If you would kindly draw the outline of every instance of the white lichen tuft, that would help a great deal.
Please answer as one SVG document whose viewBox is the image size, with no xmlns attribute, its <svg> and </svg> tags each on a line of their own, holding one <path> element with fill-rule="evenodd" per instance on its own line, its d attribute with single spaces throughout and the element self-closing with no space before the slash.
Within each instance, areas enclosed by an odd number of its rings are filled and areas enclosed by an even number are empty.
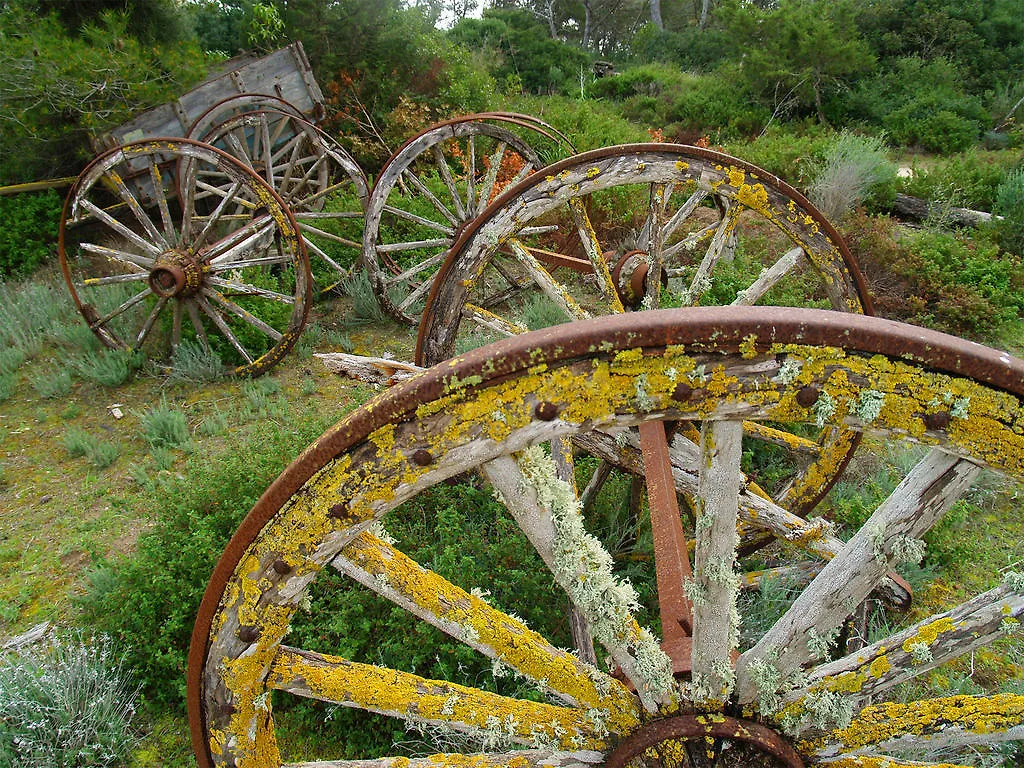
<svg viewBox="0 0 1024 768">
<path fill-rule="evenodd" d="M 816 424 L 818 428 L 823 428 L 835 414 L 837 410 L 837 406 L 835 401 L 829 393 L 822 391 L 813 406 L 813 410 L 815 414 Z"/>
<path fill-rule="evenodd" d="M 254 708 L 258 711 L 268 712 L 270 707 L 270 691 L 264 691 L 264 692 L 255 697 L 253 701 Z"/>
<path fill-rule="evenodd" d="M 1024 594 L 1024 574 L 1013 571 L 1009 571 L 1004 576 L 1003 583 L 1013 591 L 1019 593 Z"/>
<path fill-rule="evenodd" d="M 904 534 L 900 534 L 894 538 L 890 544 L 890 553 L 893 560 L 897 563 L 908 563 L 919 564 L 923 559 L 925 554 L 926 546 L 924 541 L 908 536 Z"/>
<path fill-rule="evenodd" d="M 367 529 L 369 533 L 370 533 L 391 546 L 395 546 L 398 544 L 398 540 L 389 533 L 381 520 L 374 520 Z"/>
<path fill-rule="evenodd" d="M 702 606 L 706 604 L 707 600 L 707 591 L 704 585 L 692 579 L 683 580 L 683 590 L 685 595 L 694 606 Z"/>
<path fill-rule="evenodd" d="M 774 379 L 785 385 L 789 385 L 798 378 L 803 366 L 803 361 L 792 357 L 786 357 Z"/>
<path fill-rule="evenodd" d="M 647 392 L 648 381 L 646 374 L 641 374 L 636 377 L 634 384 L 637 405 L 642 410 L 648 411 L 653 410 L 656 406 L 656 402 Z"/>
<path fill-rule="evenodd" d="M 884 547 L 885 543 L 885 528 L 880 524 L 874 524 L 871 528 L 866 531 L 872 546 L 873 553 L 876 560 L 883 563 L 887 563 L 887 558 Z"/>
<path fill-rule="evenodd" d="M 455 705 L 458 703 L 459 699 L 456 695 L 451 695 L 446 698 L 440 712 L 444 715 L 449 716 L 454 715 L 455 709 Z"/>
<path fill-rule="evenodd" d="M 821 730 L 843 729 L 849 726 L 854 714 L 854 698 L 836 692 L 825 689 L 808 694 L 804 701 L 804 706 L 814 725 Z"/>
<path fill-rule="evenodd" d="M 1000 630 L 1007 635 L 1014 635 L 1020 632 L 1020 628 L 1021 622 L 1013 617 L 1008 617 L 1003 619 L 1000 625 Z"/>
<path fill-rule="evenodd" d="M 579 501 L 569 483 L 557 477 L 555 463 L 539 445 L 521 452 L 518 459 L 524 481 L 536 494 L 538 502 L 550 511 L 555 533 L 553 545 L 554 576 L 592 626 L 594 637 L 613 653 L 618 649 L 633 656 L 637 673 L 645 690 L 657 697 L 669 696 L 675 688 L 671 661 L 648 629 L 637 630 L 633 616 L 639 605 L 638 597 L 631 583 L 614 575 L 612 557 L 596 537 L 587 532 L 584 526 Z"/>
<path fill-rule="evenodd" d="M 856 405 L 854 411 L 858 418 L 867 423 L 874 421 L 879 415 L 884 405 L 885 397 L 884 393 L 871 389 L 866 389 L 861 391 Z"/>
<path fill-rule="evenodd" d="M 483 589 L 479 587 L 474 587 L 470 589 L 470 594 L 484 602 L 487 602 L 487 598 L 491 596 L 491 591 Z"/>
<path fill-rule="evenodd" d="M 780 708 L 782 701 L 780 693 L 782 686 L 782 675 L 778 667 L 766 658 L 754 658 L 748 666 L 747 672 L 757 691 L 759 710 L 761 714 L 766 716 L 774 714 Z"/>
<path fill-rule="evenodd" d="M 806 643 L 809 652 L 817 659 L 824 659 L 829 658 L 835 646 L 840 630 L 839 626 L 820 634 L 813 628 L 809 630 Z"/>
<path fill-rule="evenodd" d="M 496 679 L 507 677 L 510 673 L 510 669 L 503 664 L 499 657 L 492 660 L 492 666 L 491 668 L 492 676 Z"/>
<path fill-rule="evenodd" d="M 908 646 L 909 653 L 914 661 L 920 664 L 928 663 L 933 661 L 933 655 L 931 649 L 927 643 L 923 642 L 915 642 Z"/>
<path fill-rule="evenodd" d="M 970 401 L 969 396 L 955 399 L 950 410 L 950 415 L 954 418 L 967 418 L 969 409 Z"/>
</svg>

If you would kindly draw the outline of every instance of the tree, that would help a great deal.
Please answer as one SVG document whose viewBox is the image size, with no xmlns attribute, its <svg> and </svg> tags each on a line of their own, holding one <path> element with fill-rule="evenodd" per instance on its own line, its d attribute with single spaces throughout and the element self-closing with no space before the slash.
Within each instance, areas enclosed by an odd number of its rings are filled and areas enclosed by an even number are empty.
<svg viewBox="0 0 1024 768">
<path fill-rule="evenodd" d="M 720 6 L 716 13 L 731 37 L 744 51 L 740 69 L 752 89 L 774 108 L 779 108 L 787 99 L 803 112 L 813 110 L 820 122 L 827 123 L 824 108 L 825 97 L 874 67 L 875 59 L 865 41 L 859 37 L 851 2 L 817 2 L 813 0 L 781 0 L 774 10 L 765 10 L 738 0 L 732 0 Z"/>
</svg>

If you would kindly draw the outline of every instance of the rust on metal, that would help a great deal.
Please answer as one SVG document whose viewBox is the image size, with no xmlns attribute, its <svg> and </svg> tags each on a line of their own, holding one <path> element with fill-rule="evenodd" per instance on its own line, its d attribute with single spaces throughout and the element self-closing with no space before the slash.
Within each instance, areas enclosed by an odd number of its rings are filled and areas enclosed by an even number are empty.
<svg viewBox="0 0 1024 768">
<path fill-rule="evenodd" d="M 793 747 L 778 734 L 765 726 L 750 721 L 717 715 L 682 715 L 649 723 L 639 729 L 618 745 L 605 762 L 605 768 L 624 768 L 638 758 L 642 758 L 648 750 L 679 741 L 734 740 L 750 744 L 759 751 L 774 757 L 788 768 L 804 768 L 804 763 Z"/>
<path fill-rule="evenodd" d="M 686 537 L 682 525 L 665 428 L 661 422 L 644 422 L 639 426 L 640 440 L 650 511 L 653 538 L 657 588 L 664 644 L 671 648 L 682 644 L 682 639 L 692 636 L 692 606 L 684 590 L 684 583 L 692 579 L 692 570 L 688 554 Z M 680 672 L 674 666 L 683 660 L 673 657 L 674 672 Z M 689 669 L 688 655 L 685 668 Z"/>
</svg>

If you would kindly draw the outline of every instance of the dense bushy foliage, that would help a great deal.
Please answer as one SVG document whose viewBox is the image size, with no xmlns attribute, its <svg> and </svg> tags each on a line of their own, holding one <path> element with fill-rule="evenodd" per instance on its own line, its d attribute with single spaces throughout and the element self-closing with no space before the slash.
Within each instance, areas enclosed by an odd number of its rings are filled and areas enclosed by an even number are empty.
<svg viewBox="0 0 1024 768">
<path fill-rule="evenodd" d="M 0 197 L 0 220 L 3 224 L 0 228 L 0 278 L 25 276 L 30 273 L 54 255 L 61 208 L 61 199 L 53 190 L 41 193 L 24 194 Z"/>
<path fill-rule="evenodd" d="M 0 69 L 5 74 L 0 89 L 0 184 L 78 173 L 91 154 L 87 137 L 124 122 L 139 111 L 172 99 L 193 85 L 205 72 L 205 61 L 196 44 L 166 36 L 161 43 L 143 42 L 134 35 L 130 14 L 112 10 L 84 21 L 76 30 L 67 30 L 56 15 L 40 15 L 31 2 L 4 4 L 0 9 Z"/>
</svg>

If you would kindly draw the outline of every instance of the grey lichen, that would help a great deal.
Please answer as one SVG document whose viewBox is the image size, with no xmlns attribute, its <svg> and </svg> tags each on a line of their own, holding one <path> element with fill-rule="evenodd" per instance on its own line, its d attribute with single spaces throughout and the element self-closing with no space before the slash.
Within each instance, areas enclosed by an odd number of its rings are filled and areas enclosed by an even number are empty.
<svg viewBox="0 0 1024 768">
<path fill-rule="evenodd" d="M 885 397 L 884 393 L 871 389 L 866 389 L 861 391 L 856 405 L 854 411 L 858 418 L 867 423 L 874 421 L 879 415 L 884 405 Z"/>
<path fill-rule="evenodd" d="M 813 410 L 815 414 L 816 424 L 818 428 L 823 428 L 835 414 L 837 410 L 837 405 L 834 399 L 828 392 L 822 391 L 813 406 Z"/>
<path fill-rule="evenodd" d="M 908 649 L 913 660 L 920 664 L 928 663 L 933 661 L 933 655 L 930 646 L 925 642 L 916 642 L 909 645 Z"/>
<path fill-rule="evenodd" d="M 894 561 L 899 564 L 908 563 L 919 564 L 923 559 L 925 554 L 926 546 L 924 541 L 909 536 L 904 534 L 900 534 L 893 538 L 890 544 L 890 553 Z"/>
<path fill-rule="evenodd" d="M 707 600 L 707 591 L 704 585 L 692 579 L 688 579 L 683 582 L 683 589 L 686 596 L 694 606 L 702 606 L 706 604 Z"/>
<path fill-rule="evenodd" d="M 958 418 L 962 419 L 968 417 L 970 401 L 969 396 L 955 399 L 950 410 L 950 415 L 954 418 Z"/>
<path fill-rule="evenodd" d="M 854 699 L 837 692 L 825 689 L 810 693 L 804 700 L 804 707 L 816 727 L 822 730 L 842 729 L 848 727 L 853 718 L 854 710 Z"/>
<path fill-rule="evenodd" d="M 787 357 L 780 367 L 774 379 L 785 385 L 789 385 L 798 378 L 803 366 L 803 361 L 793 357 Z"/>
<path fill-rule="evenodd" d="M 814 627 L 808 631 L 808 635 L 806 643 L 809 652 L 817 659 L 825 659 L 829 658 L 835 646 L 840 631 L 840 627 L 836 627 L 823 633 L 819 633 Z"/>
<path fill-rule="evenodd" d="M 1019 593 L 1024 594 L 1024 574 L 1013 571 L 1008 571 L 1003 578 L 1003 583 L 1013 591 Z"/>
<path fill-rule="evenodd" d="M 782 674 L 774 663 L 767 658 L 754 658 L 748 666 L 747 672 L 757 691 L 759 710 L 761 714 L 766 716 L 774 714 L 781 707 L 782 698 L 780 694 L 782 687 Z"/>
<path fill-rule="evenodd" d="M 637 674 L 646 690 L 658 698 L 669 696 L 675 690 L 671 661 L 648 629 L 637 630 L 633 615 L 640 605 L 631 583 L 614 575 L 612 557 L 596 537 L 587 532 L 584 526 L 579 501 L 569 483 L 557 477 L 555 463 L 539 445 L 522 452 L 517 459 L 524 481 L 536 494 L 539 504 L 550 511 L 555 533 L 553 547 L 555 578 L 590 622 L 596 639 L 609 649 L 621 649 L 634 657 Z"/>
</svg>

